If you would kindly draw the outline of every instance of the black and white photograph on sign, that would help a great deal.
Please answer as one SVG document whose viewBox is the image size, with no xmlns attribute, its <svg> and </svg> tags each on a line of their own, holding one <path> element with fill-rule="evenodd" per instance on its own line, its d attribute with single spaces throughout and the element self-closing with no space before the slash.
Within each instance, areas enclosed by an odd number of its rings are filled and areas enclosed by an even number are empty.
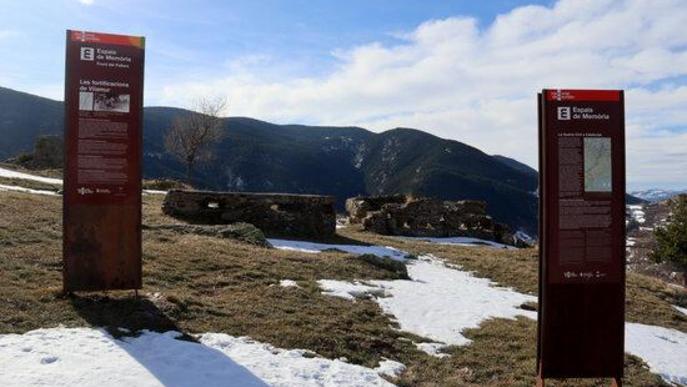
<svg viewBox="0 0 687 387">
<path fill-rule="evenodd" d="M 93 110 L 93 106 L 94 98 L 93 92 L 80 92 L 79 95 L 79 110 L 84 111 L 91 111 Z"/>
<path fill-rule="evenodd" d="M 102 111 L 117 112 L 128 113 L 130 104 L 130 95 L 128 94 L 95 93 L 94 104 L 94 111 Z"/>
</svg>

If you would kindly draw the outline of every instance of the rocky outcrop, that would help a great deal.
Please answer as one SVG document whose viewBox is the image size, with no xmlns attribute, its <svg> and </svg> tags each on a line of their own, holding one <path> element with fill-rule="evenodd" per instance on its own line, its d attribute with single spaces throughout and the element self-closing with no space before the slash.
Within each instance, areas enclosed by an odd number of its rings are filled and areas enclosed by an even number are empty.
<svg viewBox="0 0 687 387">
<path fill-rule="evenodd" d="M 359 197 L 348 199 L 347 204 L 351 223 L 361 223 L 365 230 L 386 235 L 395 235 L 417 237 L 446 237 L 465 236 L 485 239 L 513 245 L 513 236 L 508 226 L 493 221 L 491 217 L 487 215 L 485 202 L 469 200 L 455 201 L 447 201 L 425 198 L 411 198 L 403 196 L 390 196 L 388 197 Z"/>
<path fill-rule="evenodd" d="M 336 199 L 331 196 L 260 193 L 248 193 L 171 190 L 166 195 L 162 209 L 165 214 L 193 223 L 208 224 L 227 224 L 241 222 L 253 224 L 269 236 L 299 237 L 308 238 L 321 238 L 334 235 L 336 222 L 334 204 Z"/>
<path fill-rule="evenodd" d="M 405 262 L 397 260 L 387 257 L 380 257 L 376 255 L 372 254 L 362 254 L 356 258 L 375 267 L 391 272 L 398 278 L 401 279 L 410 279 Z"/>
<path fill-rule="evenodd" d="M 381 196 L 359 197 L 348 198 L 345 203 L 345 208 L 349 216 L 349 222 L 354 224 L 361 223 L 364 218 L 366 218 L 368 213 L 376 211 L 380 211 L 383 205 L 392 203 L 401 204 L 405 203 L 407 199 L 405 195 L 390 195 L 388 196 Z"/>
</svg>

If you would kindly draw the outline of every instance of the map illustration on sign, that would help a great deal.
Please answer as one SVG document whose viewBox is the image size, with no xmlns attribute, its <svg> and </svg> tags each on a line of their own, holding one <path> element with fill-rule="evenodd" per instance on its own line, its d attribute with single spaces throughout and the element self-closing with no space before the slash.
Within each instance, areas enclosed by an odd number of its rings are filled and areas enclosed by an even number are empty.
<svg viewBox="0 0 687 387">
<path fill-rule="evenodd" d="M 612 182 L 611 157 L 611 139 L 608 137 L 588 137 L 584 139 L 584 184 L 586 192 L 611 192 Z"/>
</svg>

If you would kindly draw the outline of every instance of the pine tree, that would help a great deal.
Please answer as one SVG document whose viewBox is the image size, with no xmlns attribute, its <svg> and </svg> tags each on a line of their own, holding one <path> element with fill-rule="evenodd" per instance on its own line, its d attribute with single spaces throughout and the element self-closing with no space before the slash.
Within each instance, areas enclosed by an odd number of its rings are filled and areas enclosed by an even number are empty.
<svg viewBox="0 0 687 387">
<path fill-rule="evenodd" d="M 654 233 L 656 241 L 656 245 L 650 256 L 657 262 L 669 262 L 675 265 L 679 270 L 683 271 L 683 278 L 686 286 L 687 284 L 687 195 L 683 194 L 672 199 L 670 203 L 671 212 L 664 226 L 656 227 Z"/>
</svg>

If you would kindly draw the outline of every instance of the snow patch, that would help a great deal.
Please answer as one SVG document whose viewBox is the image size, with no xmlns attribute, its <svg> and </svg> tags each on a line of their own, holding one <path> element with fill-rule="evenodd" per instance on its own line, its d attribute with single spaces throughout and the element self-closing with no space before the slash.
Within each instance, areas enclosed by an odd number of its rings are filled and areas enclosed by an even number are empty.
<svg viewBox="0 0 687 387">
<path fill-rule="evenodd" d="M 146 189 L 142 190 L 144 194 L 157 195 L 166 195 L 168 191 L 160 190 L 153 190 Z"/>
<path fill-rule="evenodd" d="M 537 241 L 532 237 L 528 234 L 523 231 L 519 230 L 520 231 L 516 231 L 513 237 L 516 242 L 519 241 L 529 246 L 533 246 L 536 245 Z"/>
<path fill-rule="evenodd" d="M 663 327 L 632 323 L 625 323 L 625 351 L 643 359 L 649 366 L 651 372 L 659 374 L 663 379 L 669 382 L 687 385 L 687 333 Z"/>
<path fill-rule="evenodd" d="M 63 179 L 49 178 L 23 173 L 3 168 L 0 167 L 0 177 L 12 178 L 25 180 L 29 180 L 51 184 L 59 185 L 63 185 Z M 57 195 L 54 191 L 40 190 L 34 190 L 26 188 L 6 185 L 0 185 L 0 191 L 18 191 L 36 194 Z M 145 194 L 155 195 L 159 194 L 162 195 L 167 194 L 167 191 L 159 190 L 153 190 L 145 189 L 141 191 Z"/>
<path fill-rule="evenodd" d="M 0 191 L 11 191 L 28 193 L 35 194 L 54 196 L 59 196 L 58 192 L 53 191 L 43 190 L 37 190 L 16 186 L 0 184 Z"/>
<path fill-rule="evenodd" d="M 299 288 L 300 287 L 295 280 L 285 279 L 280 281 L 279 285 L 282 287 L 288 288 L 289 287 L 295 287 Z"/>
<path fill-rule="evenodd" d="M 628 205 L 627 207 L 631 217 L 637 222 L 641 224 L 646 222 L 645 221 L 645 213 L 643 210 L 643 206 L 641 205 Z"/>
<path fill-rule="evenodd" d="M 516 247 L 503 244 L 492 241 L 470 237 L 403 237 L 405 239 L 425 241 L 424 242 L 446 245 L 452 245 L 473 247 L 478 246 L 483 246 L 508 249 L 516 249 Z"/>
<path fill-rule="evenodd" d="M 364 284 L 333 280 L 323 280 L 317 281 L 326 294 L 346 298 L 352 300 L 363 296 L 372 297 L 380 305 L 384 312 L 394 316 L 402 330 L 416 334 L 443 344 L 434 346 L 434 352 L 446 345 L 465 345 L 471 341 L 460 333 L 465 329 L 478 327 L 482 321 L 493 317 L 514 318 L 517 314 L 536 319 L 536 313 L 518 308 L 525 302 L 536 302 L 536 297 L 519 293 L 508 288 L 497 287 L 488 279 L 475 277 L 471 273 L 448 267 L 440 260 L 431 256 L 423 256 L 416 260 L 407 262 L 408 274 L 412 280 L 376 280 L 368 281 Z M 423 343 L 424 348 L 430 348 Z"/>
<path fill-rule="evenodd" d="M 451 355 L 439 351 L 447 346 L 443 343 L 429 342 L 424 342 L 422 343 L 415 343 L 415 346 L 420 350 L 432 356 L 441 358 L 445 357 L 449 357 Z"/>
<path fill-rule="evenodd" d="M 42 177 L 24 173 L 19 172 L 3 168 L 0 167 L 0 177 L 21 179 L 26 180 L 31 180 L 44 183 L 51 184 L 62 185 L 63 183 L 61 179 L 50 178 Z"/>
<path fill-rule="evenodd" d="M 278 249 L 284 250 L 297 251 L 307 253 L 319 253 L 326 250 L 340 250 L 349 253 L 358 255 L 367 254 L 371 254 L 383 257 L 388 257 L 395 260 L 403 261 L 408 254 L 405 252 L 392 247 L 372 246 L 337 244 L 330 244 L 302 241 L 275 239 L 268 239 L 272 246 Z"/>
<path fill-rule="evenodd" d="M 334 280 L 317 280 L 318 283 L 324 294 L 350 300 L 354 300 L 358 298 L 368 298 L 374 296 L 382 297 L 386 296 L 383 286 L 373 285 L 366 285 L 360 282 L 349 282 Z"/>
<path fill-rule="evenodd" d="M 406 370 L 406 366 L 404 364 L 394 360 L 384 359 L 378 364 L 380 365 L 374 369 L 379 375 L 391 377 L 398 377 Z"/>
<path fill-rule="evenodd" d="M 684 308 L 679 306 L 673 305 L 674 308 L 678 311 L 687 316 L 687 308 Z"/>
<path fill-rule="evenodd" d="M 238 386 L 392 386 L 376 370 L 340 361 L 314 357 L 311 351 L 280 349 L 242 337 L 235 337 L 219 333 L 208 333 L 198 336 L 199 343 L 177 340 L 179 332 L 158 333 L 144 330 L 140 336 L 116 340 L 103 330 L 87 328 L 54 328 L 36 330 L 20 335 L 14 334 L 0 335 L 0 363 L 3 369 L 13 372 L 0 372 L 0 385 L 7 387 L 35 385 L 46 385 L 58 387 L 75 386 L 95 386 L 100 387 L 131 386 L 225 386 L 229 383 Z M 389 364 L 385 364 L 384 370 L 394 368 Z"/>
<path fill-rule="evenodd" d="M 421 350 L 431 355 L 441 357 L 449 355 L 439 352 L 448 345 L 464 345 L 471 342 L 460 333 L 465 329 L 477 327 L 482 322 L 490 318 L 513 318 L 519 314 L 536 320 L 536 313 L 518 308 L 524 303 L 537 301 L 536 297 L 519 293 L 511 289 L 496 287 L 489 279 L 477 278 L 470 273 L 449 267 L 437 258 L 430 256 L 421 256 L 417 261 L 406 261 L 410 280 L 351 282 L 331 280 L 317 281 L 325 294 L 353 300 L 362 297 L 372 297 L 384 311 L 396 319 L 401 329 L 430 339 L 435 342 L 414 344 Z M 660 375 L 668 382 L 687 384 L 687 334 L 673 329 L 634 323 L 626 323 L 626 351 L 640 357 L 649 364 L 651 371 Z M 687 308 L 675 307 L 680 311 L 687 314 Z"/>
</svg>

